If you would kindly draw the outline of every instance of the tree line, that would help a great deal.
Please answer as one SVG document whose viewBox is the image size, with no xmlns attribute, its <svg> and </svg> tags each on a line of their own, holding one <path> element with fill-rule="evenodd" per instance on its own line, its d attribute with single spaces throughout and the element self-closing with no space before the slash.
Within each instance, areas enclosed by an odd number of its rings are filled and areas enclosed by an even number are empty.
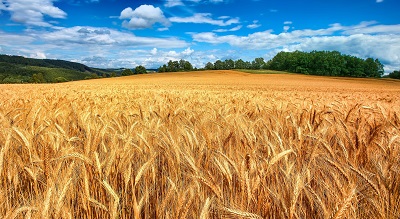
<svg viewBox="0 0 400 219">
<path fill-rule="evenodd" d="M 363 59 L 353 56 L 342 54 L 337 51 L 321 51 L 303 52 L 299 51 L 291 52 L 282 52 L 277 53 L 270 61 L 265 61 L 263 57 L 256 58 L 252 61 L 244 61 L 241 59 L 235 60 L 229 59 L 223 60 L 218 60 L 213 63 L 209 62 L 202 68 L 200 69 L 193 68 L 192 64 L 186 60 L 174 61 L 170 60 L 167 64 L 165 64 L 158 69 L 159 72 L 172 72 L 181 71 L 204 70 L 228 70 L 232 69 L 275 70 L 296 73 L 314 75 L 336 76 L 353 77 L 382 77 L 384 72 L 383 65 L 378 59 L 369 58 Z"/>
<path fill-rule="evenodd" d="M 394 71 L 388 75 L 389 78 L 398 79 L 400 79 L 400 70 L 398 71 Z"/>
</svg>

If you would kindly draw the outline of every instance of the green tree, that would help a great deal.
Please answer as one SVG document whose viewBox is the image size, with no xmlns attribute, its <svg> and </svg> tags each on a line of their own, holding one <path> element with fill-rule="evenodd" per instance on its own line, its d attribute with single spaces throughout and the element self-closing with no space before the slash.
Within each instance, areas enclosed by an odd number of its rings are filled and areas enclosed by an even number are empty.
<svg viewBox="0 0 400 219">
<path fill-rule="evenodd" d="M 143 74 L 147 73 L 147 71 L 145 67 L 140 65 L 136 67 L 135 70 L 135 74 Z"/>
<path fill-rule="evenodd" d="M 159 67 L 158 72 L 163 73 L 163 72 L 167 72 L 167 67 L 164 63 L 164 65 Z"/>
<path fill-rule="evenodd" d="M 133 75 L 133 73 L 131 69 L 124 69 L 121 74 L 121 76 L 126 76 Z"/>
<path fill-rule="evenodd" d="M 394 71 L 388 75 L 389 78 L 398 79 L 400 79 L 400 71 Z"/>
<path fill-rule="evenodd" d="M 232 59 L 228 59 L 224 61 L 224 69 L 229 69 L 227 70 L 233 69 L 235 68 L 235 64 L 233 60 Z"/>
<path fill-rule="evenodd" d="M 42 73 L 36 73 L 38 74 L 34 74 L 33 73 L 32 78 L 33 83 L 42 83 L 46 82 Z"/>
<path fill-rule="evenodd" d="M 214 68 L 214 67 L 213 63 L 209 62 L 205 65 L 205 69 L 208 70 L 213 70 Z"/>
<path fill-rule="evenodd" d="M 217 60 L 214 64 L 214 69 L 217 70 L 224 70 L 225 69 L 225 65 L 224 62 L 220 61 L 222 60 Z"/>
<path fill-rule="evenodd" d="M 252 63 L 252 69 L 262 69 L 265 64 L 265 62 L 263 58 L 261 57 L 259 58 L 255 58 L 255 59 Z"/>
<path fill-rule="evenodd" d="M 377 73 L 375 77 L 382 77 L 384 73 L 384 65 L 377 59 L 375 59 L 375 62 L 377 66 Z"/>
<path fill-rule="evenodd" d="M 241 59 L 237 60 L 235 62 L 235 69 L 246 69 L 246 63 Z"/>
</svg>

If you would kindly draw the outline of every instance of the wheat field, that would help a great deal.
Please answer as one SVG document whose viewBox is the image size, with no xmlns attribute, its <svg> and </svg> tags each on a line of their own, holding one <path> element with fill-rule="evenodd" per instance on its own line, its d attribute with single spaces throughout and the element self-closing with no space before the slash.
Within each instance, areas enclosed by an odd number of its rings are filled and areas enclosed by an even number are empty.
<svg viewBox="0 0 400 219">
<path fill-rule="evenodd" d="M 400 218 L 400 97 L 400 82 L 387 80 L 331 78 L 288 74 L 256 75 L 231 71 L 211 71 L 186 73 L 154 74 L 54 84 L 26 85 L 0 85 L 0 218 L 230 218 Z"/>
</svg>

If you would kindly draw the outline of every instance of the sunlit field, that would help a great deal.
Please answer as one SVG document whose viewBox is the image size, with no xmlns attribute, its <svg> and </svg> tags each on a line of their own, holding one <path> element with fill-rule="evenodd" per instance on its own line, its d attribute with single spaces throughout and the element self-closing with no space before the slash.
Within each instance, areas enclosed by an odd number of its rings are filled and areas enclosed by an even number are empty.
<svg viewBox="0 0 400 219">
<path fill-rule="evenodd" d="M 0 85 L 0 218 L 264 218 L 400 218 L 400 82 L 389 80 L 339 78 L 281 74 L 251 74 L 232 71 L 204 71 L 187 73 L 153 74 L 53 84 L 21 85 Z"/>
</svg>

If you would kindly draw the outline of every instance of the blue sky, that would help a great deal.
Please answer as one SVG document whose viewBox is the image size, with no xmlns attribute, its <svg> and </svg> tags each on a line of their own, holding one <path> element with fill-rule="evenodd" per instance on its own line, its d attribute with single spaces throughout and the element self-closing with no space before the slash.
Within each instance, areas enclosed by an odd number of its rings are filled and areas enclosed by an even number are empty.
<svg viewBox="0 0 400 219">
<path fill-rule="evenodd" d="M 228 59 L 241 59 L 249 61 L 260 56 L 269 61 L 278 51 L 288 51 L 337 50 L 343 53 L 365 58 L 370 57 L 379 58 L 384 65 L 386 73 L 400 69 L 400 0 L 226 0 L 150 0 L 146 1 L 132 0 L 0 0 L 0 54 L 20 55 L 28 57 L 39 58 L 61 59 L 79 62 L 94 67 L 108 68 L 121 67 L 133 67 L 143 65 L 148 68 L 156 68 L 170 60 L 186 59 L 197 67 L 203 67 L 205 63 Z"/>
</svg>

